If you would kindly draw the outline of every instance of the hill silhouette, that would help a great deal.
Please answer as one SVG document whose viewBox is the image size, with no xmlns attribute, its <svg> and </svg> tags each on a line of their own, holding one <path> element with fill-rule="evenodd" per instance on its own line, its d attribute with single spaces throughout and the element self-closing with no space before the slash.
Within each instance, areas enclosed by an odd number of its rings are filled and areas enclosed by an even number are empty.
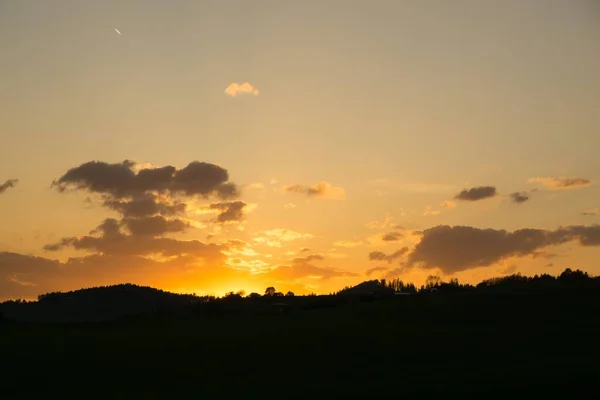
<svg viewBox="0 0 600 400">
<path fill-rule="evenodd" d="M 0 311 L 6 319 L 32 322 L 101 321 L 136 315 L 153 315 L 179 312 L 190 305 L 203 300 L 195 295 L 177 294 L 149 287 L 139 286 L 128 283 L 118 285 L 87 288 L 66 292 L 56 292 L 39 295 L 37 301 L 11 301 L 0 304 Z"/>
<path fill-rule="evenodd" d="M 295 296 L 267 288 L 264 294 L 229 293 L 221 298 L 181 295 L 128 284 L 41 295 L 36 302 L 11 301 L 0 304 L 0 310 L 10 320 L 0 325 L 2 358 L 9 371 L 4 373 L 3 392 L 9 398 L 25 398 L 36 393 L 62 395 L 81 393 L 81 387 L 98 397 L 120 395 L 138 398 L 142 396 L 231 398 L 239 396 L 279 395 L 292 399 L 315 395 L 333 398 L 388 398 L 391 393 L 403 398 L 504 398 L 509 395 L 524 398 L 561 395 L 576 399 L 594 387 L 599 351 L 594 344 L 600 331 L 600 280 L 583 272 L 566 269 L 559 277 L 514 275 L 487 280 L 473 286 L 431 276 L 421 288 L 398 280 L 371 280 L 330 295 Z M 63 385 L 66 376 L 73 383 Z"/>
</svg>

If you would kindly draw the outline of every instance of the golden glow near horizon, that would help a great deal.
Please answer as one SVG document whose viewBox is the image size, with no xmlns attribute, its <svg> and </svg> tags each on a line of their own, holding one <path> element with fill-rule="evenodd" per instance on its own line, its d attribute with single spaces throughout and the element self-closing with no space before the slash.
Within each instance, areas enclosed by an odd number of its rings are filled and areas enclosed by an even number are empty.
<svg viewBox="0 0 600 400">
<path fill-rule="evenodd" d="M 421 284 L 430 273 L 471 283 L 498 275 L 558 273 L 567 267 L 600 274 L 600 156 L 600 120 L 596 117 L 600 96 L 600 7 L 590 1 L 453 1 L 386 1 L 345 3 L 281 1 L 188 2 L 177 5 L 107 2 L 40 3 L 35 9 L 17 1 L 0 4 L 0 50 L 3 55 L 0 100 L 0 299 L 33 298 L 45 292 L 128 282 L 182 292 L 222 294 L 239 290 L 262 293 L 267 286 L 296 293 L 328 293 L 364 280 L 396 277 Z"/>
</svg>

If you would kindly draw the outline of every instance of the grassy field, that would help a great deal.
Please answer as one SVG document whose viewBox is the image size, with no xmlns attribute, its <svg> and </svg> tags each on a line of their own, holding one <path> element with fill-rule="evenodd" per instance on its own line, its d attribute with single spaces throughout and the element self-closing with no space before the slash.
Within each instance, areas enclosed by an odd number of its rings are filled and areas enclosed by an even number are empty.
<svg viewBox="0 0 600 400">
<path fill-rule="evenodd" d="M 429 295 L 350 304 L 314 310 L 294 309 L 262 315 L 243 314 L 189 318 L 151 318 L 105 323 L 38 325 L 10 324 L 0 328 L 0 347 L 5 371 L 2 377 L 3 390 L 11 399 L 25 397 L 36 391 L 47 395 L 73 393 L 86 397 L 135 398 L 139 397 L 222 398 L 254 397 L 303 398 L 311 396 L 366 398 L 394 398 L 465 395 L 506 396 L 533 396 L 564 393 L 571 396 L 592 386 L 600 369 L 597 365 L 600 328 L 600 296 L 569 296 Z"/>
</svg>

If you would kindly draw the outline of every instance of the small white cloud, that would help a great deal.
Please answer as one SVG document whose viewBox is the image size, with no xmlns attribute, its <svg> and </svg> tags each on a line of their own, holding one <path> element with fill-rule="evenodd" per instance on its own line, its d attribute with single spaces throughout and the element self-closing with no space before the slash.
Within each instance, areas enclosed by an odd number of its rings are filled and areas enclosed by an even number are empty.
<svg viewBox="0 0 600 400">
<path fill-rule="evenodd" d="M 225 94 L 232 97 L 236 97 L 240 94 L 251 94 L 255 96 L 259 95 L 259 90 L 251 84 L 247 82 L 240 84 L 236 83 L 232 83 L 224 90 Z"/>
</svg>

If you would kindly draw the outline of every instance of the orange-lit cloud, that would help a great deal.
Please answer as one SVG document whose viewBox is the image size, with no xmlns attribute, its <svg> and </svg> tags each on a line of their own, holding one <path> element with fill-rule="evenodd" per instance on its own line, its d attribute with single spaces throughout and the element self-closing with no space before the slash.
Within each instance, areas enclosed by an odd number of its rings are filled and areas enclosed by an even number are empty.
<svg viewBox="0 0 600 400">
<path fill-rule="evenodd" d="M 278 228 L 255 233 L 257 234 L 252 240 L 257 243 L 266 245 L 270 247 L 281 247 L 283 242 L 288 242 L 301 239 L 308 239 L 313 238 L 313 235 L 305 233 L 300 233 L 289 229 Z"/>
<path fill-rule="evenodd" d="M 303 278 L 322 279 L 326 279 L 338 277 L 355 277 L 357 274 L 324 266 L 316 265 L 316 262 L 320 262 L 324 260 L 324 257 L 317 255 L 306 256 L 292 259 L 288 265 L 282 265 L 278 266 L 268 273 L 267 276 L 278 281 L 292 281 Z"/>
<path fill-rule="evenodd" d="M 379 266 L 380 267 L 374 267 L 366 270 L 365 273 L 366 276 L 370 276 L 377 273 L 382 273 L 387 271 L 391 268 L 387 267 L 383 267 Z"/>
<path fill-rule="evenodd" d="M 591 186 L 593 182 L 589 179 L 576 177 L 570 178 L 558 177 L 560 178 L 540 177 L 536 177 L 528 180 L 528 182 L 533 183 L 538 183 L 551 190 L 557 190 L 574 189 L 586 187 Z"/>
<path fill-rule="evenodd" d="M 439 210 L 434 210 L 431 205 L 429 205 L 425 206 L 422 216 L 433 216 L 441 214 L 441 211 Z"/>
<path fill-rule="evenodd" d="M 366 223 L 364 225 L 366 228 L 374 230 L 380 229 L 393 228 L 399 228 L 399 226 L 394 224 L 392 221 L 393 221 L 393 217 L 388 213 L 386 213 L 385 217 L 381 220 L 373 220 Z M 405 214 L 402 210 L 400 214 L 405 215 Z"/>
<path fill-rule="evenodd" d="M 246 82 L 240 84 L 236 83 L 232 83 L 224 90 L 225 94 L 232 97 L 236 97 L 241 94 L 248 94 L 256 96 L 259 94 L 259 90 L 251 84 Z"/>
<path fill-rule="evenodd" d="M 448 200 L 447 200 L 439 204 L 444 208 L 449 209 L 453 209 L 456 207 L 456 203 L 452 201 Z"/>
<path fill-rule="evenodd" d="M 359 240 L 340 240 L 335 242 L 334 241 L 334 246 L 338 247 L 351 248 L 357 247 L 363 245 L 363 242 Z"/>
</svg>

